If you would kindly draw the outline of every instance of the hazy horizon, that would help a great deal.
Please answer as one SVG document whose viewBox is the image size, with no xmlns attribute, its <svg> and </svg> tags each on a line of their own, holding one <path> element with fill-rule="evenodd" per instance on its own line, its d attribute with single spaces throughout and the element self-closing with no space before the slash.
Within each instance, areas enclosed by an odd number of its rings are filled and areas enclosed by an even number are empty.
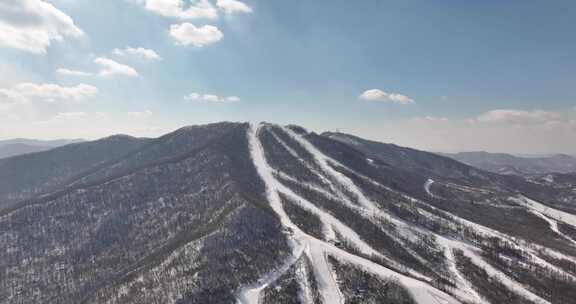
<svg viewBox="0 0 576 304">
<path fill-rule="evenodd" d="M 446 151 L 430 150 L 423 148 L 409 146 L 405 146 L 392 142 L 387 142 L 372 138 L 362 137 L 363 138 L 368 140 L 377 141 L 384 143 L 392 144 L 434 153 L 443 153 L 452 154 L 463 153 L 484 152 L 496 154 L 502 153 L 524 158 L 530 158 L 545 157 L 557 155 L 568 155 L 576 157 L 576 153 L 573 154 L 560 152 L 544 153 L 535 153 L 513 152 L 494 151 L 484 150 L 448 150 Z M 15 140 L 27 140 L 50 141 L 65 141 L 67 140 L 74 141 L 78 140 L 83 141 L 92 141 L 101 139 L 112 136 L 121 135 L 127 135 L 135 137 L 148 138 L 156 138 L 188 126 L 194 126 L 194 124 L 186 125 L 156 136 L 140 136 L 122 133 L 116 133 L 94 138 L 45 138 L 41 139 L 37 138 L 25 138 L 21 137 L 15 138 L 0 138 L 0 142 Z M 333 130 L 309 130 L 319 134 L 326 132 L 339 132 L 361 137 L 360 135 L 346 132 L 338 129 Z M 296 125 L 294 124 L 285 124 L 288 125 Z"/>
</svg>

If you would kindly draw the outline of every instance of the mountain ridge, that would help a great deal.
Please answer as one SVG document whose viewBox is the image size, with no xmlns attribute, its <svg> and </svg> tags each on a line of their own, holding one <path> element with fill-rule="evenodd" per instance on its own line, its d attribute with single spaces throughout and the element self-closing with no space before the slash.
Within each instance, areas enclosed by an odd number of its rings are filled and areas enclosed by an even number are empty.
<svg viewBox="0 0 576 304">
<path fill-rule="evenodd" d="M 120 137 L 62 147 L 54 150 L 0 160 L 0 175 L 17 177 L 18 182 L 0 182 L 0 244 L 9 250 L 0 253 L 0 270 L 7 275 L 0 279 L 0 303 L 56 301 L 60 303 L 147 303 L 156 301 L 178 303 L 295 303 L 394 302 L 424 304 L 442 299 L 447 303 L 564 303 L 574 295 L 576 268 L 576 199 L 570 177 L 563 177 L 563 189 L 544 182 L 494 174 L 431 153 L 354 138 L 358 144 L 345 143 L 352 135 L 317 134 L 297 126 L 222 122 L 210 125 L 185 127 L 155 139 L 135 139 Z M 39 173 L 27 175 L 20 171 L 34 161 Z"/>
</svg>

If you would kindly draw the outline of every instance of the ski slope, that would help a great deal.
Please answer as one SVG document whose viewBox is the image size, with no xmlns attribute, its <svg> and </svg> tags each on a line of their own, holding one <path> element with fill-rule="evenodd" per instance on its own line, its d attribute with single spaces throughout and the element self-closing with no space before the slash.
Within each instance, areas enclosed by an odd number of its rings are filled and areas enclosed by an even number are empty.
<svg viewBox="0 0 576 304">
<path fill-rule="evenodd" d="M 522 297 L 539 304 L 549 304 L 549 302 L 532 292 L 525 286 L 491 266 L 478 254 L 480 250 L 478 245 L 465 240 L 460 236 L 446 236 L 435 233 L 391 215 L 366 196 L 363 191 L 347 176 L 335 169 L 340 168 L 390 192 L 394 191 L 356 172 L 322 152 L 302 135 L 284 127 L 277 127 L 308 153 L 312 156 L 312 160 L 304 160 L 265 124 L 251 125 L 248 135 L 251 156 L 255 167 L 266 188 L 266 197 L 271 207 L 278 216 L 282 225 L 293 233 L 287 234 L 291 245 L 291 256 L 277 268 L 266 274 L 253 285 L 244 287 L 238 294 L 238 302 L 244 304 L 258 304 L 265 289 L 272 284 L 300 259 L 304 256 L 310 261 L 312 271 L 323 303 L 344 303 L 346 299 L 341 292 L 335 272 L 328 260 L 328 255 L 340 261 L 351 264 L 386 280 L 395 278 L 404 286 L 418 304 L 449 304 L 466 303 L 488 304 L 475 288 L 456 267 L 453 249 L 462 250 L 476 266 L 484 268 L 490 276 L 498 278 L 507 288 Z M 432 279 L 409 268 L 405 275 L 367 259 L 363 256 L 377 256 L 398 269 L 403 266 L 373 248 L 357 233 L 332 214 L 303 197 L 284 184 L 282 180 L 297 184 L 344 205 L 352 212 L 356 212 L 370 221 L 381 219 L 391 222 L 405 239 L 417 241 L 416 235 L 433 235 L 444 250 L 447 263 L 447 270 L 455 281 L 457 288 L 449 294 L 432 286 Z M 285 149 L 294 160 L 299 162 L 322 181 L 322 185 L 313 183 L 305 183 L 290 175 L 271 166 L 266 157 L 266 152 L 258 136 L 262 131 L 271 132 L 277 143 Z M 466 220 L 452 214 L 445 214 L 452 222 L 447 225 L 466 225 L 484 237 L 493 237 L 505 240 L 527 253 L 535 263 L 560 272 L 564 271 L 540 258 L 534 249 L 523 245 L 514 238 L 491 229 Z M 281 194 L 317 217 L 323 225 L 323 238 L 319 239 L 307 234 L 294 224 L 285 210 Z M 521 201 L 536 214 L 546 219 L 554 231 L 558 232 L 557 221 L 562 220 L 568 223 L 576 222 L 576 216 L 551 208 L 527 199 Z M 441 221 L 448 221 L 421 208 L 426 202 L 399 193 L 401 197 L 413 203 L 417 211 L 429 218 Z M 363 255 L 357 255 L 332 245 L 337 239 L 337 234 L 349 240 L 353 247 Z M 311 303 L 312 299 L 309 282 L 301 282 L 300 299 L 306 303 Z M 430 188 L 435 181 L 429 178 L 424 185 L 424 189 L 430 197 L 435 197 Z M 425 262 L 416 252 L 406 249 L 415 258 Z M 389 235 L 402 245 L 402 239 Z M 553 252 L 556 257 L 561 253 Z"/>
<path fill-rule="evenodd" d="M 337 258 L 344 260 L 375 274 L 380 276 L 384 279 L 397 278 L 414 297 L 418 304 L 436 303 L 449 304 L 455 304 L 460 303 L 451 296 L 421 281 L 396 272 L 359 256 L 347 252 L 325 241 L 316 239 L 300 230 L 291 220 L 283 208 L 280 193 L 290 196 L 297 196 L 292 191 L 284 186 L 274 177 L 272 169 L 266 160 L 265 153 L 258 136 L 259 126 L 252 126 L 248 135 L 250 146 L 251 155 L 258 173 L 266 185 L 266 196 L 273 210 L 277 213 L 283 226 L 295 232 L 289 236 L 293 242 L 292 249 L 292 256 L 278 269 L 266 275 L 256 287 L 252 286 L 246 287 L 240 291 L 238 302 L 244 304 L 253 304 L 260 303 L 260 295 L 262 291 L 276 280 L 305 252 L 311 262 L 323 303 L 344 303 L 344 298 L 340 291 L 334 271 L 327 260 L 327 255 L 331 255 Z M 353 244 L 357 245 L 362 252 L 373 254 L 380 254 L 353 234 L 346 237 L 352 237 Z M 348 233 L 346 226 L 324 214 L 321 218 L 322 222 L 327 221 L 340 232 Z M 338 176 L 338 180 L 350 186 L 354 185 L 342 175 L 334 170 L 331 174 Z M 312 150 L 316 157 L 321 156 L 317 150 Z M 328 168 L 328 164 L 322 164 L 322 168 Z M 320 210 L 316 210 L 316 214 L 322 214 Z M 326 162 L 328 158 L 321 158 Z M 364 195 L 360 191 L 358 195 Z M 309 146 L 305 147 L 310 151 Z M 367 199 L 364 203 L 368 203 Z"/>
</svg>

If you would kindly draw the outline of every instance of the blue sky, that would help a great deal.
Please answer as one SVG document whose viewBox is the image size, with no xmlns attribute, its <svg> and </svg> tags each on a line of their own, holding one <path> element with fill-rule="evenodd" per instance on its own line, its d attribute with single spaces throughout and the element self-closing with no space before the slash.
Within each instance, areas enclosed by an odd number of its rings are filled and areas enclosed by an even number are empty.
<svg viewBox="0 0 576 304">
<path fill-rule="evenodd" d="M 96 138 L 115 133 L 126 133 L 138 136 L 156 136 L 183 126 L 225 120 L 294 123 L 319 131 L 338 129 L 369 138 L 435 151 L 483 150 L 522 153 L 576 153 L 576 40 L 573 33 L 576 24 L 576 4 L 572 1 L 449 1 L 383 0 L 365 1 L 179 0 L 2 0 L 0 9 L 0 138 L 24 137 L 45 138 L 79 137 Z"/>
</svg>

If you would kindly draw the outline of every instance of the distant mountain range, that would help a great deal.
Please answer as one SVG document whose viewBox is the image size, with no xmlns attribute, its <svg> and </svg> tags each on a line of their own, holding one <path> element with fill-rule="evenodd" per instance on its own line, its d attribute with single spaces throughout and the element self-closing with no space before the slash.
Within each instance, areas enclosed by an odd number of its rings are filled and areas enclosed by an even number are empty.
<svg viewBox="0 0 576 304">
<path fill-rule="evenodd" d="M 509 154 L 500 153 L 478 152 L 463 152 L 455 154 L 439 153 L 441 155 L 449 157 L 469 165 L 485 170 L 501 174 L 524 175 L 554 173 L 572 173 L 576 172 L 576 157 L 564 154 L 560 154 L 548 156 L 532 157 L 522 157 Z"/>
<path fill-rule="evenodd" d="M 85 140 L 79 139 L 71 139 L 49 140 L 43 140 L 25 139 L 20 138 L 16 139 L 0 140 L 0 158 L 4 158 L 18 155 L 44 151 L 57 147 L 67 145 L 67 144 L 83 142 Z"/>
<path fill-rule="evenodd" d="M 222 122 L 208 125 L 185 127 L 157 138 L 137 138 L 121 135 L 56 148 L 46 151 L 0 159 L 0 303 L 30 304 L 41 303 L 84 304 L 117 303 L 234 304 L 342 304 L 346 303 L 445 304 L 570 304 L 576 295 L 576 176 L 561 173 L 539 179 L 488 172 L 433 153 L 367 140 L 344 133 L 317 134 L 297 126 Z"/>
</svg>

